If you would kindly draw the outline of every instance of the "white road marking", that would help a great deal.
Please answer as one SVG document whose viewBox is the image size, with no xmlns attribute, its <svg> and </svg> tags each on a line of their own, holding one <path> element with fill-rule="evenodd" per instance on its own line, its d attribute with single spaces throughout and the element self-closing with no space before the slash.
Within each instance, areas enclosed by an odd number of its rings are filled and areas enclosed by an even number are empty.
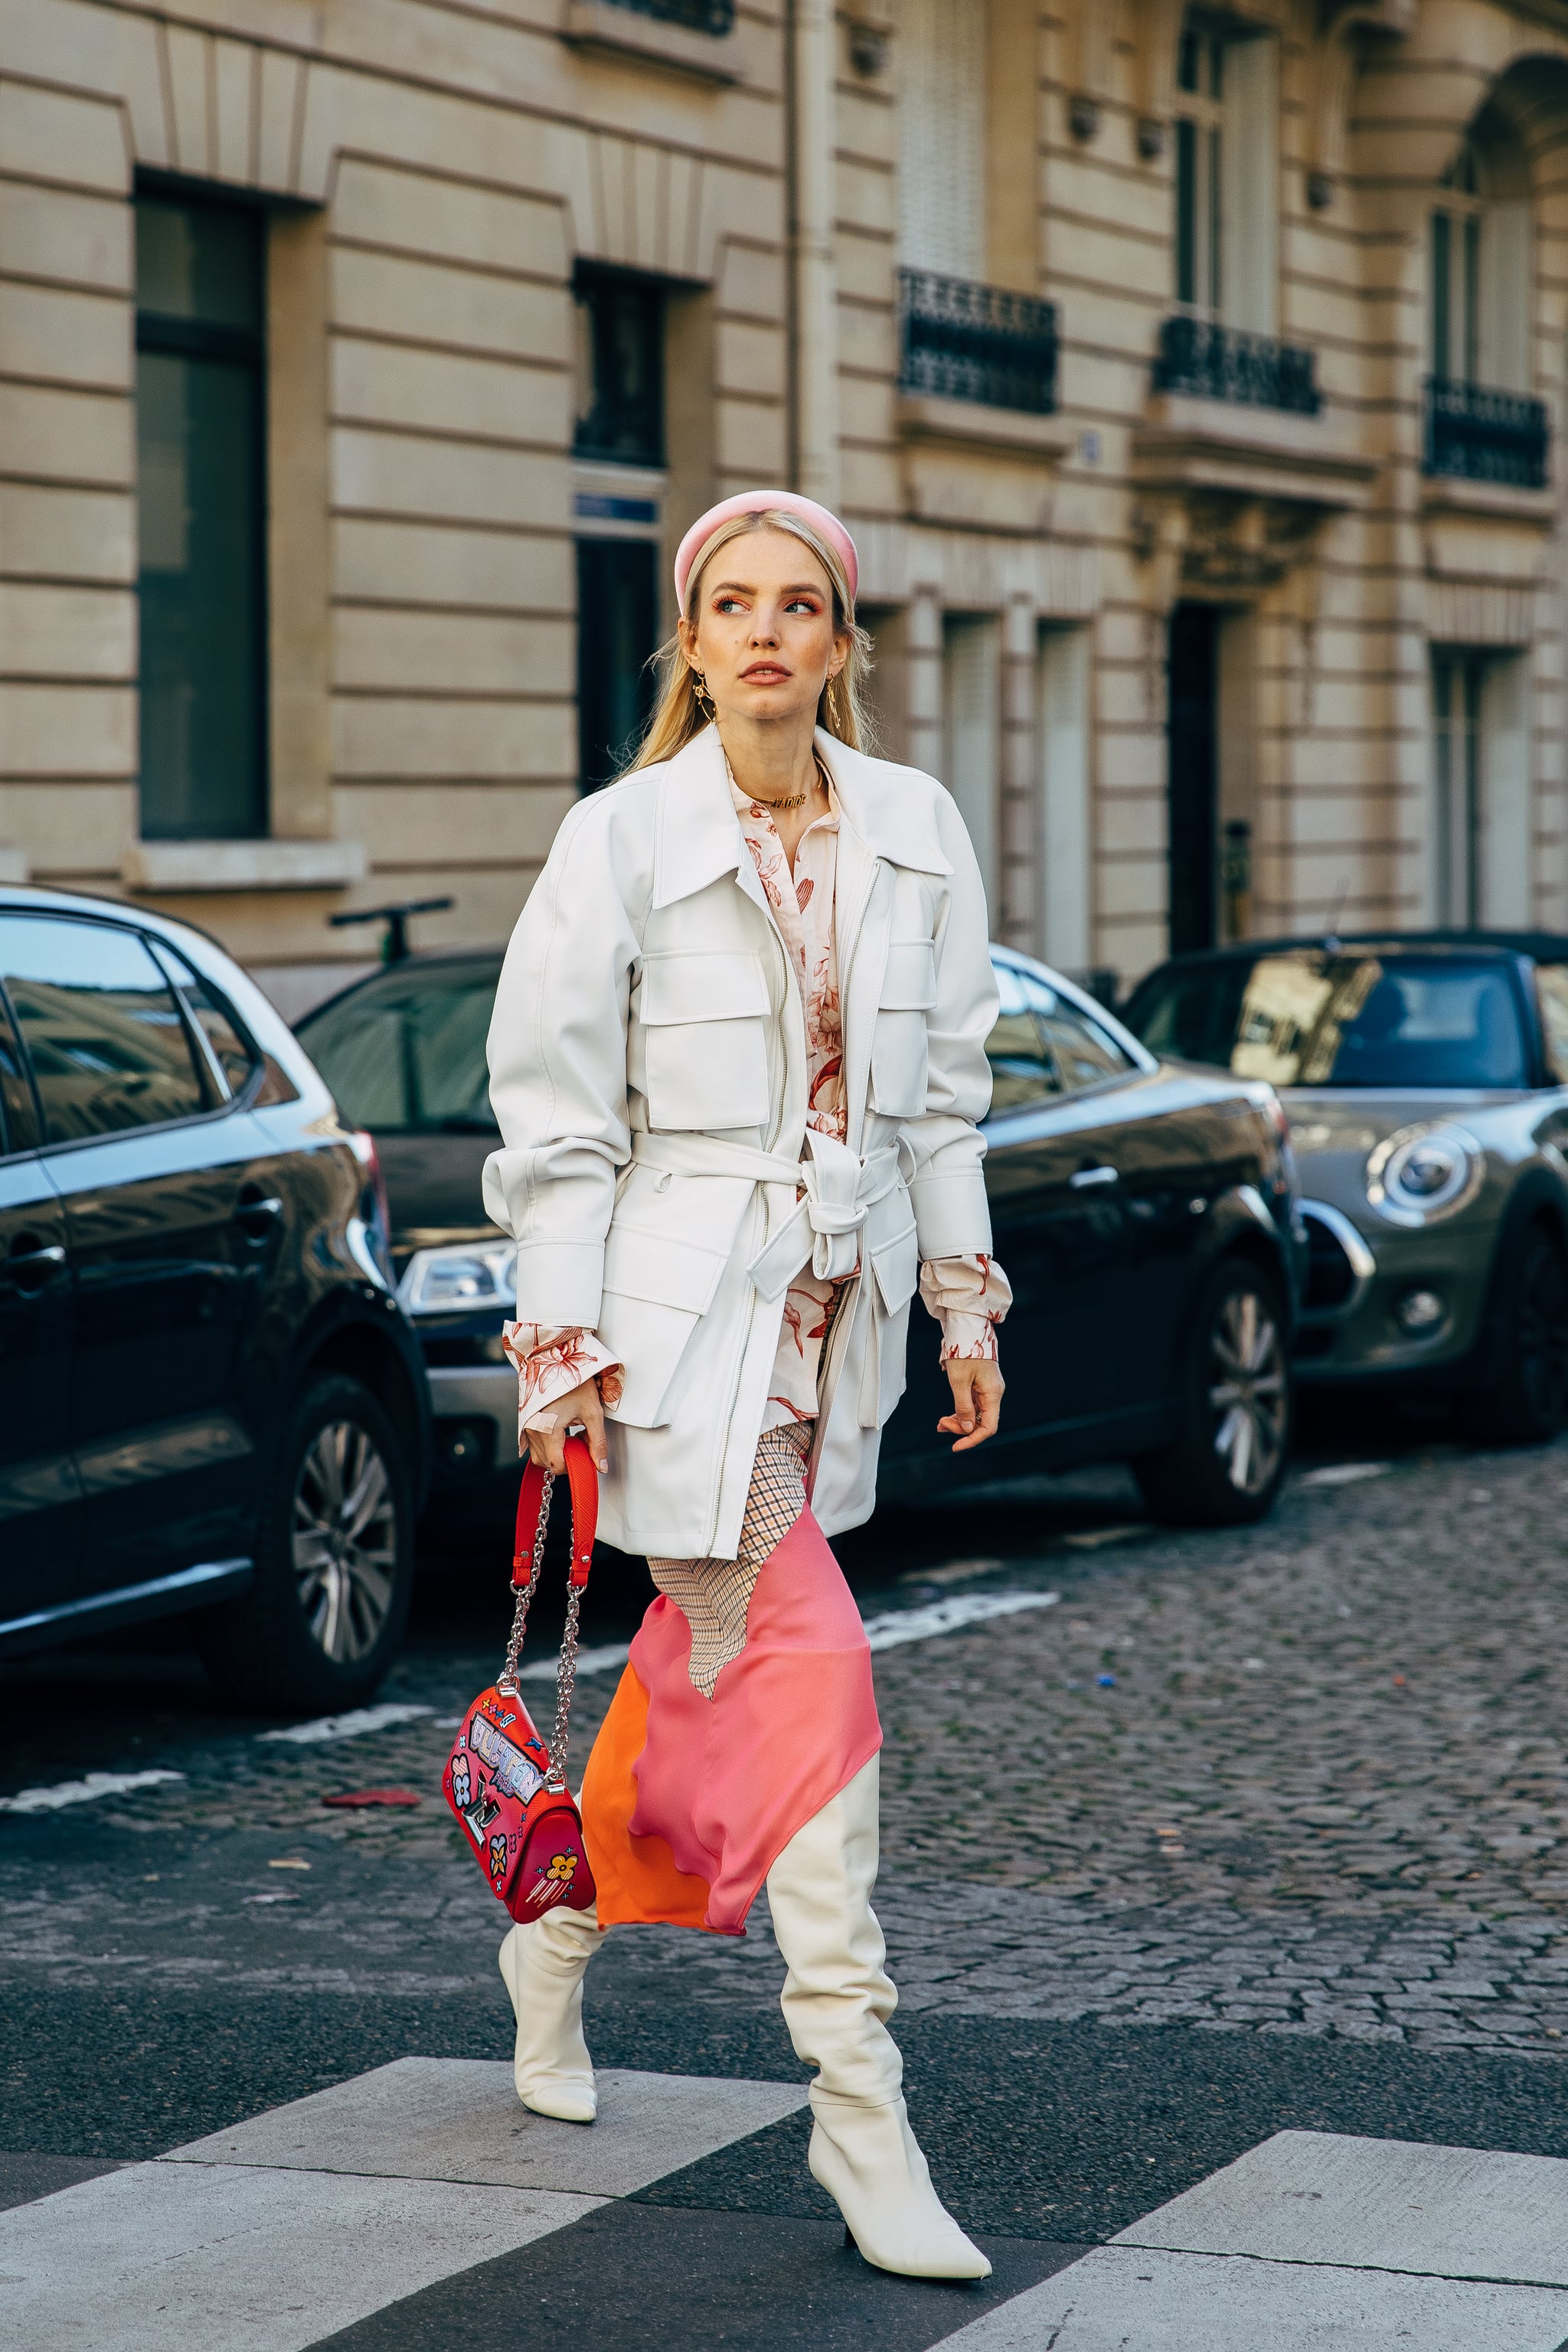
<svg viewBox="0 0 1568 2352">
<path fill-rule="evenodd" d="M 93 1771 L 79 1780 L 26 1790 L 8 1798 L 0 1798 L 0 1811 L 26 1814 L 49 1811 L 155 1785 L 183 1780 L 186 1776 L 174 1769 L 149 1769 L 132 1773 Z"/>
<path fill-rule="evenodd" d="M 986 1620 L 1056 1604 L 1060 1596 L 1055 1592 L 1006 1592 L 996 1594 L 954 1595 L 921 1608 L 887 1612 L 865 1621 L 869 1644 L 874 1651 L 955 1632 Z M 625 1665 L 629 1654 L 628 1645 L 614 1645 L 579 1651 L 578 1675 L 609 1671 Z M 550 1655 L 520 1668 L 518 1681 L 554 1682 L 557 1672 L 557 1658 Z"/>
<path fill-rule="evenodd" d="M 1303 1487 L 1336 1487 L 1380 1476 L 1390 1472 L 1394 1465 L 1388 1462 L 1349 1462 L 1326 1465 L 1301 1475 L 1297 1483 Z"/>
<path fill-rule="evenodd" d="M 1060 1600 L 1058 1592 L 1017 1592 L 957 1594 L 918 1609 L 883 1613 L 865 1621 L 868 1643 L 873 1652 L 962 1630 L 975 1623 L 1025 1611 L 1053 1606 Z"/>
<path fill-rule="evenodd" d="M 363 1735 L 430 1716 L 434 1708 L 423 1704 L 387 1703 L 269 1730 L 257 1736 L 260 1741 L 304 1745 L 332 1741 Z"/>
</svg>

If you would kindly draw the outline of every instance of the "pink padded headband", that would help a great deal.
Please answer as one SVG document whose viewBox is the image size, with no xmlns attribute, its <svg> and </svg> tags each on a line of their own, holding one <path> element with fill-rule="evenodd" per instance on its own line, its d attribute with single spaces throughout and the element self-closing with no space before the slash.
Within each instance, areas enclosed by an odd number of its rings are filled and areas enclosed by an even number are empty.
<svg viewBox="0 0 1568 2352">
<path fill-rule="evenodd" d="M 810 499 L 784 489 L 759 488 L 738 494 L 718 503 L 699 519 L 684 535 L 675 561 L 674 578 L 679 604 L 684 611 L 687 584 L 709 541 L 721 527 L 740 516 L 779 509 L 808 523 L 839 557 L 847 580 L 852 604 L 858 593 L 858 554 L 853 540 L 843 523 L 829 510 Z"/>
</svg>

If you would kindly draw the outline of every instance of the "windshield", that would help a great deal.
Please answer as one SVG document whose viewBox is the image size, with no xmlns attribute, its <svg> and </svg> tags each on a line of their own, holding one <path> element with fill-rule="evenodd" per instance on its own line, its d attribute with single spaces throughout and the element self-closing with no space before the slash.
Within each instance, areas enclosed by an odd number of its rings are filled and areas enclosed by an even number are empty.
<svg viewBox="0 0 1568 2352">
<path fill-rule="evenodd" d="M 489 1101 L 486 1040 L 500 971 L 499 961 L 449 965 L 411 962 L 396 966 L 300 1022 L 298 1034 L 350 1125 L 375 1131 L 495 1132 L 495 1123 Z"/>
<path fill-rule="evenodd" d="M 1152 1052 L 1211 1065 L 1277 1086 L 1515 1088 L 1528 1085 L 1526 1045 L 1508 968 L 1502 962 L 1298 950 L 1248 962 L 1241 956 L 1167 966 L 1138 989 L 1123 1018 Z"/>
</svg>

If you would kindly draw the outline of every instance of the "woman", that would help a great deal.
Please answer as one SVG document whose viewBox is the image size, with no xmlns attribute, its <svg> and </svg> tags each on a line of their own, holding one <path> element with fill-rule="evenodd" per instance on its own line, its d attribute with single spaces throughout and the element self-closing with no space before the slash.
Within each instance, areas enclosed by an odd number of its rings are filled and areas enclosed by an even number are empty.
<svg viewBox="0 0 1568 2352">
<path fill-rule="evenodd" d="M 674 570 L 680 619 L 662 700 L 631 772 L 569 814 L 510 943 L 489 1036 L 491 1094 L 505 1144 L 486 1164 L 486 1207 L 518 1239 L 518 1318 L 506 1340 L 520 1370 L 520 1424 L 533 1460 L 559 1470 L 566 1431 L 581 1424 L 602 1478 L 601 1531 L 647 1559 L 658 1589 L 584 1776 L 583 1821 L 599 1904 L 509 1932 L 500 1964 L 516 2011 L 518 2095 L 536 2113 L 591 2122 L 596 2097 L 581 2022 L 583 1973 L 612 1924 L 658 1920 L 738 1935 L 764 1879 L 787 1975 L 782 2002 L 796 2053 L 816 2068 L 810 2163 L 869 2262 L 913 2276 L 984 2277 L 991 2266 L 940 2204 L 905 2115 L 882 1937 L 868 1901 L 877 1868 L 879 1727 L 864 1628 L 825 1538 L 871 1513 L 879 1430 L 902 1391 L 908 1309 L 916 1286 L 942 1325 L 954 1410 L 937 1424 L 964 1451 L 994 1433 L 1002 1391 L 994 1329 L 1011 1297 L 993 1262 L 976 1122 L 990 1103 L 984 1042 L 996 1013 L 979 872 L 952 801 L 931 778 L 864 755 L 857 688 L 869 643 L 855 623 L 857 551 L 842 522 L 807 499 L 764 489 L 722 501 L 686 534 Z"/>
</svg>

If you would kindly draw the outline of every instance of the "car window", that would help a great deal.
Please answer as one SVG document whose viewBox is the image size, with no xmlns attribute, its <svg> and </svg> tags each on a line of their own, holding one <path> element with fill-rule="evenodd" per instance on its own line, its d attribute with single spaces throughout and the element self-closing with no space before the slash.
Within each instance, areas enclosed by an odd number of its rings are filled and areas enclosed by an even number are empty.
<svg viewBox="0 0 1568 2352">
<path fill-rule="evenodd" d="M 162 941 L 157 951 L 174 982 L 177 992 L 195 1026 L 202 1032 L 231 1096 L 244 1093 L 260 1057 L 239 1030 L 234 1015 L 207 982 Z"/>
<path fill-rule="evenodd" d="M 1128 1010 L 1128 1024 L 1152 1051 L 1172 1053 L 1279 1086 L 1511 1088 L 1528 1083 L 1525 1042 L 1509 969 L 1502 961 L 1406 954 L 1303 950 L 1257 958 L 1232 957 L 1197 967 L 1171 966 L 1142 983 Z"/>
<path fill-rule="evenodd" d="M 0 917 L 0 970 L 31 1060 L 49 1143 L 108 1134 L 198 1115 L 209 1106 L 174 992 L 139 936 L 111 925 L 17 915 Z"/>
<path fill-rule="evenodd" d="M 1537 992 L 1548 1069 L 1558 1085 L 1568 1085 L 1568 963 L 1542 963 L 1536 968 Z"/>
<path fill-rule="evenodd" d="M 499 975 L 499 964 L 423 965 L 413 961 L 377 977 L 299 1024 L 298 1034 L 349 1124 L 376 1131 L 497 1131 L 489 1103 L 486 1041 Z"/>
<path fill-rule="evenodd" d="M 1059 1096 L 1060 1088 L 1057 1073 L 1025 992 L 1021 976 L 1010 967 L 997 963 L 993 967 L 1001 1003 L 1000 1014 L 989 1035 L 986 1048 L 993 1076 L 992 1112 L 1001 1113 Z"/>
<path fill-rule="evenodd" d="M 1078 1007 L 1026 973 L 1021 976 L 1025 992 L 1035 1010 L 1055 1061 L 1063 1091 L 1069 1094 L 1127 1074 L 1135 1066 L 1109 1034 Z"/>
<path fill-rule="evenodd" d="M 17 1152 L 35 1148 L 39 1139 L 36 1111 L 23 1058 L 5 1005 L 0 1000 L 0 1152 Z"/>
</svg>

